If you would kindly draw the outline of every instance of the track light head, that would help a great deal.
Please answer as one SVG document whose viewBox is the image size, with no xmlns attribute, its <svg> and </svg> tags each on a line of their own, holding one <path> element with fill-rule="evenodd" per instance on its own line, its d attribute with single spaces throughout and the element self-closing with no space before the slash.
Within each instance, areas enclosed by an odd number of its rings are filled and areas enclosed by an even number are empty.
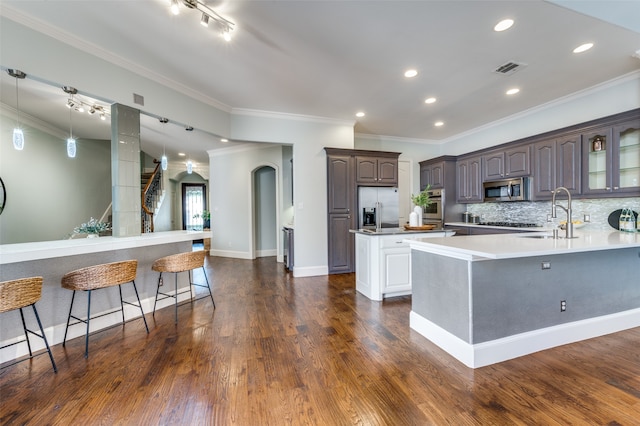
<svg viewBox="0 0 640 426">
<path fill-rule="evenodd" d="M 92 106 L 88 111 L 89 114 L 93 114 L 97 111 L 96 110 L 95 106 Z"/>
<path fill-rule="evenodd" d="M 69 108 L 73 108 L 75 105 L 75 103 L 72 98 L 69 98 L 67 102 L 67 107 Z"/>
<path fill-rule="evenodd" d="M 73 87 L 69 86 L 63 86 L 62 89 L 65 93 L 72 95 L 78 94 L 77 93 L 77 89 Z"/>
<path fill-rule="evenodd" d="M 169 122 L 169 120 L 170 119 L 166 118 L 163 117 L 159 119 L 160 123 L 165 124 Z"/>
<path fill-rule="evenodd" d="M 209 16 L 205 13 L 203 13 L 200 22 L 202 26 L 207 27 L 209 26 Z"/>
<path fill-rule="evenodd" d="M 194 130 L 195 129 L 191 126 L 187 126 L 185 129 L 185 130 L 190 132 Z"/>
<path fill-rule="evenodd" d="M 23 72 L 19 70 L 15 69 L 7 69 L 7 73 L 11 76 L 18 79 L 24 79 L 26 76 L 27 75 Z"/>
</svg>

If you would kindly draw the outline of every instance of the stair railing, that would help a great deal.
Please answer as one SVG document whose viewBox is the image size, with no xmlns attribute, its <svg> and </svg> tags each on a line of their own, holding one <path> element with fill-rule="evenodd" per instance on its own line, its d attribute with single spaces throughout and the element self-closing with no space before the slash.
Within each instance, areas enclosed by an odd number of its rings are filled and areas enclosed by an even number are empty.
<svg viewBox="0 0 640 426">
<path fill-rule="evenodd" d="M 156 166 L 153 173 L 147 182 L 142 192 L 141 199 L 142 213 L 142 233 L 154 232 L 154 208 L 158 195 L 161 191 L 163 182 L 162 177 L 162 172 L 159 161 L 155 160 Z"/>
</svg>

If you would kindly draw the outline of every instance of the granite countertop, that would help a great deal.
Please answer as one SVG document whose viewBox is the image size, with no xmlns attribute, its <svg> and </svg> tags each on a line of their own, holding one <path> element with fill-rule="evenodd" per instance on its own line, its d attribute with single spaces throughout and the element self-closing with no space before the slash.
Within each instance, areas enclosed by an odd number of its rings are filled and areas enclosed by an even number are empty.
<svg viewBox="0 0 640 426">
<path fill-rule="evenodd" d="M 573 231 L 577 238 L 569 239 L 562 238 L 552 239 L 550 232 L 531 232 L 510 234 L 463 236 L 459 236 L 455 238 L 430 238 L 418 239 L 409 241 L 412 249 L 468 260 L 499 259 L 563 254 L 640 247 L 640 233 L 629 233 L 617 231 Z M 563 237 L 563 231 L 559 235 Z"/>
<path fill-rule="evenodd" d="M 459 222 L 446 222 L 444 226 L 457 227 L 461 227 L 484 228 L 492 229 L 511 230 L 519 230 L 517 231 L 530 230 L 535 231 L 544 230 L 543 226 L 529 227 L 511 227 L 505 226 L 483 225 L 475 223 Z"/>
</svg>

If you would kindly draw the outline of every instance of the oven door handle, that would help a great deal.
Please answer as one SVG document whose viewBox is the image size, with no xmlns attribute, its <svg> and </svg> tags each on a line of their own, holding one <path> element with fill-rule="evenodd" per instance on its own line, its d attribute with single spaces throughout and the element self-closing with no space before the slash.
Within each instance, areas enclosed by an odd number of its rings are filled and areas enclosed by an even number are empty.
<svg viewBox="0 0 640 426">
<path fill-rule="evenodd" d="M 507 194 L 510 200 L 512 198 L 513 190 L 512 185 L 510 182 L 508 185 Z"/>
</svg>

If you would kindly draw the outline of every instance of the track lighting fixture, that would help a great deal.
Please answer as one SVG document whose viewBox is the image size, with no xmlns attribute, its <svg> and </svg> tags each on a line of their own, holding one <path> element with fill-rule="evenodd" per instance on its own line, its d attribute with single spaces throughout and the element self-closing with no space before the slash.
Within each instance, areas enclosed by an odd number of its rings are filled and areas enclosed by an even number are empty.
<svg viewBox="0 0 640 426">
<path fill-rule="evenodd" d="M 208 6 L 205 3 L 198 0 L 170 0 L 170 10 L 174 15 L 178 15 L 180 12 L 180 3 L 189 9 L 193 9 L 201 12 L 201 17 L 200 22 L 202 26 L 209 27 L 210 20 L 214 21 L 224 40 L 229 41 L 231 40 L 231 32 L 235 24 L 227 19 L 223 17 Z"/>
<path fill-rule="evenodd" d="M 63 86 L 62 90 L 70 96 L 67 100 L 66 105 L 69 109 L 72 109 L 78 112 L 83 112 L 87 111 L 90 115 L 94 115 L 97 111 L 101 120 L 106 120 L 107 111 L 105 106 L 99 104 L 92 100 L 85 101 L 78 93 L 77 89 L 73 87 L 69 86 Z"/>
<path fill-rule="evenodd" d="M 17 114 L 16 125 L 13 130 L 12 141 L 13 139 L 13 145 L 16 150 L 23 150 L 24 146 L 24 133 L 20 125 L 19 95 L 18 86 L 18 80 L 26 77 L 25 73 L 19 70 L 13 69 L 7 69 L 8 74 L 16 79 L 16 108 Z"/>
</svg>

